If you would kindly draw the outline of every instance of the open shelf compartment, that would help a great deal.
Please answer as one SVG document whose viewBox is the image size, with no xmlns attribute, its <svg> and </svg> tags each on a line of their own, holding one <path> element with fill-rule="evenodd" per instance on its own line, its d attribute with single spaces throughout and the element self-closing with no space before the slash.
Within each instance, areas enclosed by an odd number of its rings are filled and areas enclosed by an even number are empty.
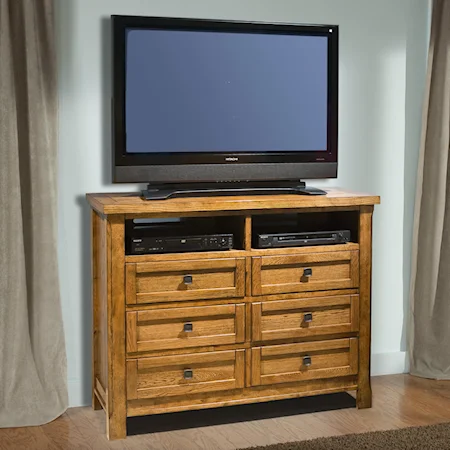
<svg viewBox="0 0 450 450">
<path fill-rule="evenodd" d="M 230 216 L 188 217 L 148 219 L 144 218 L 134 219 L 126 219 L 125 224 L 125 247 L 127 256 L 152 255 L 172 253 L 174 254 L 196 252 L 200 253 L 207 252 L 242 250 L 250 247 L 245 241 L 245 216 Z M 204 249 L 204 240 L 207 235 L 219 245 L 217 249 Z M 193 237 L 192 246 L 183 250 L 184 237 Z M 165 249 L 163 250 L 158 246 L 160 241 L 164 240 Z M 231 248 L 231 238 L 233 243 Z"/>
<path fill-rule="evenodd" d="M 253 215 L 251 222 L 251 248 L 257 250 L 284 250 L 292 248 L 303 249 L 308 247 L 315 248 L 330 245 L 335 246 L 340 245 L 355 244 L 359 244 L 359 235 L 358 231 L 359 221 L 359 211 L 351 210 L 347 211 L 317 212 L 284 213 L 261 215 Z M 339 232 L 338 231 L 349 232 L 349 237 L 348 241 L 337 244 L 323 244 L 313 245 L 309 244 L 301 245 L 297 243 L 290 245 L 288 236 L 286 236 L 286 243 L 279 246 L 266 248 L 259 243 L 259 237 L 274 234 L 283 234 L 290 235 L 301 232 L 305 233 L 326 232 Z"/>
</svg>

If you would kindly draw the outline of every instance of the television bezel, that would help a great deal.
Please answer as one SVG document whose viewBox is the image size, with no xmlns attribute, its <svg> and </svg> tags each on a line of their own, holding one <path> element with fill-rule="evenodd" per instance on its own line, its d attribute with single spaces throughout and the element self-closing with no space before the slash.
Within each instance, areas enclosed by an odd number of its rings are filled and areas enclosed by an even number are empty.
<svg viewBox="0 0 450 450">
<path fill-rule="evenodd" d="M 226 181 L 256 181 L 293 180 L 319 178 L 337 178 L 338 144 L 338 55 L 339 27 L 335 25 L 310 25 L 182 18 L 123 16 L 112 15 L 113 64 L 113 87 L 112 108 L 113 130 L 113 182 L 175 183 Z M 190 30 L 232 32 L 328 36 L 328 96 L 327 151 L 269 152 L 265 151 L 257 152 L 243 152 L 151 153 L 126 153 L 126 120 L 125 113 L 126 91 L 126 31 L 131 28 L 140 29 Z"/>
</svg>

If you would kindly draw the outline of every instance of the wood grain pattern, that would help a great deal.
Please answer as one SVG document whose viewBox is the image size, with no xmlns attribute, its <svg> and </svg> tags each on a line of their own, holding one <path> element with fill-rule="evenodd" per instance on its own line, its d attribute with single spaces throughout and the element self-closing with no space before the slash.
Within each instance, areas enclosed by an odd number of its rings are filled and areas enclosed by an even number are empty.
<svg viewBox="0 0 450 450">
<path fill-rule="evenodd" d="M 275 256 L 279 255 L 283 256 L 292 254 L 293 255 L 299 255 L 313 253 L 326 253 L 348 251 L 355 251 L 359 250 L 359 244 L 354 242 L 349 242 L 344 244 L 317 246 L 295 247 L 280 248 L 262 249 L 252 249 L 250 254 L 248 251 L 245 255 L 254 256 Z"/>
<path fill-rule="evenodd" d="M 245 259 L 243 258 L 240 258 L 236 259 L 235 281 L 236 291 L 235 296 L 238 297 L 244 297 L 245 295 L 245 289 L 246 285 L 245 281 L 246 271 Z"/>
<path fill-rule="evenodd" d="M 202 409 L 271 401 L 282 399 L 293 398 L 337 392 L 356 390 L 356 377 L 351 377 L 347 377 L 318 380 L 312 380 L 268 386 L 258 386 L 226 392 L 222 392 L 200 393 L 187 396 L 176 396 L 172 397 L 132 400 L 128 401 L 128 413 L 130 417 L 142 415 Z"/>
<path fill-rule="evenodd" d="M 231 250 L 204 252 L 193 252 L 165 254 L 130 255 L 126 255 L 126 263 L 150 263 L 170 261 L 203 260 L 219 259 L 242 258 L 248 255 L 249 252 L 243 250 L 231 249 Z"/>
<path fill-rule="evenodd" d="M 357 374 L 359 370 L 359 344 L 358 339 L 354 338 L 351 338 L 350 341 L 349 353 L 350 355 L 350 369 L 351 373 Z"/>
<path fill-rule="evenodd" d="M 127 369 L 127 400 L 133 400 L 138 398 L 137 387 L 138 359 L 131 359 L 127 361 L 126 365 Z"/>
<path fill-rule="evenodd" d="M 357 250 L 352 252 L 334 252 L 314 253 L 299 255 L 286 255 L 254 257 L 251 262 L 255 266 L 252 273 L 254 277 L 253 282 L 253 295 L 266 295 L 293 292 L 353 288 L 359 286 L 359 275 L 358 254 Z M 312 272 L 311 276 L 304 276 L 304 270 L 309 268 Z"/>
<path fill-rule="evenodd" d="M 234 351 L 224 351 L 160 357 L 141 359 L 137 359 L 137 365 L 128 365 L 129 376 L 136 378 L 136 393 L 131 393 L 139 399 L 158 397 L 176 396 L 223 390 L 231 390 L 244 387 L 245 374 L 244 355 L 244 349 Z M 188 370 L 192 373 L 189 378 L 184 375 Z"/>
<path fill-rule="evenodd" d="M 196 252 L 176 253 L 170 254 L 170 261 L 210 259 L 220 259 L 239 258 L 255 256 L 263 256 L 286 255 L 293 254 L 295 255 L 309 253 L 337 252 L 348 251 L 354 251 L 359 250 L 359 243 L 349 242 L 350 243 L 323 246 L 301 247 L 284 248 L 258 249 L 253 248 L 249 250 L 245 250 L 233 249 L 224 251 L 208 252 Z M 168 254 L 150 254 L 146 255 L 126 255 L 126 263 L 136 263 L 159 262 L 168 260 Z"/>
<path fill-rule="evenodd" d="M 359 294 L 358 296 L 354 295 L 352 295 L 351 316 L 351 331 L 354 332 L 358 332 L 359 330 L 360 307 Z"/>
<path fill-rule="evenodd" d="M 245 387 L 247 388 L 251 386 L 251 375 L 252 361 L 252 357 L 251 348 L 247 348 L 245 351 Z"/>
<path fill-rule="evenodd" d="M 236 350 L 235 369 L 234 377 L 236 381 L 235 388 L 237 389 L 241 389 L 245 387 L 245 358 L 246 350 L 242 349 Z"/>
<path fill-rule="evenodd" d="M 107 345 L 108 341 L 107 326 L 107 306 L 109 289 L 108 280 L 109 269 L 107 255 L 107 221 L 94 212 L 91 218 L 92 252 L 92 258 L 91 265 L 93 278 L 92 283 L 93 330 L 92 371 L 92 385 L 94 390 L 96 379 L 100 380 L 103 387 L 107 390 L 108 384 L 108 362 Z M 93 408 L 98 410 L 99 404 L 94 395 L 92 401 Z"/>
<path fill-rule="evenodd" d="M 241 343 L 245 342 L 246 338 L 246 320 L 245 316 L 246 312 L 246 304 L 237 304 L 235 311 L 235 328 L 236 332 L 235 343 Z"/>
<path fill-rule="evenodd" d="M 241 298 L 210 299 L 190 301 L 180 301 L 174 300 L 164 303 L 154 303 L 130 305 L 126 305 L 127 311 L 132 311 L 151 310 L 163 308 L 165 309 L 198 306 L 205 306 L 229 304 L 234 304 L 237 302 L 250 303 L 254 301 L 260 301 L 269 302 L 281 300 L 308 298 L 323 297 L 327 296 L 352 295 L 358 294 L 359 290 L 356 288 L 351 289 L 343 289 L 324 291 L 315 291 L 294 293 L 282 294 L 276 294 L 256 297 L 248 296 Z"/>
<path fill-rule="evenodd" d="M 245 296 L 249 298 L 252 294 L 252 262 L 250 257 L 245 258 L 245 271 L 246 275 L 245 282 Z"/>
<path fill-rule="evenodd" d="M 245 343 L 249 345 L 251 345 L 252 337 L 251 333 L 252 325 L 251 308 L 251 304 L 252 303 L 249 302 L 245 303 L 245 320 L 246 318 L 245 325 Z"/>
<path fill-rule="evenodd" d="M 358 329 L 359 318 L 356 314 L 358 307 L 358 295 L 352 295 L 306 299 L 299 299 L 257 303 L 253 303 L 252 308 L 253 325 L 252 329 L 253 340 L 258 342 L 265 341 L 307 337 L 351 332 Z"/>
<path fill-rule="evenodd" d="M 359 284 L 360 290 L 360 303 L 359 340 L 359 367 L 358 380 L 357 403 L 358 408 L 370 408 L 372 405 L 372 396 L 370 378 L 370 359 L 371 337 L 371 283 L 372 261 L 372 222 L 373 206 L 365 206 L 360 210 L 359 230 L 360 252 L 360 265 L 361 263 Z"/>
<path fill-rule="evenodd" d="M 138 342 L 139 338 L 138 337 L 138 312 L 135 311 L 131 312 L 126 312 L 126 336 L 127 352 L 130 353 L 138 352 L 139 347 Z"/>
<path fill-rule="evenodd" d="M 92 287 L 92 308 L 93 312 L 92 319 L 93 324 L 92 333 L 92 343 L 93 347 L 92 356 L 92 373 L 91 377 L 92 381 L 92 408 L 97 411 L 103 407 L 96 393 L 95 388 L 96 382 L 99 375 L 100 368 L 99 367 L 100 363 L 98 355 L 100 347 L 99 339 L 100 323 L 100 310 L 99 285 L 100 281 L 99 270 L 99 259 L 100 253 L 99 244 L 100 244 L 98 224 L 99 219 L 97 213 L 93 210 L 91 210 L 91 265 Z"/>
<path fill-rule="evenodd" d="M 124 216 L 108 216 L 108 247 L 107 251 L 110 274 L 108 278 L 108 294 L 107 315 L 108 337 L 108 395 L 107 418 L 107 434 L 109 439 L 122 439 L 126 437 L 126 419 L 127 415 L 126 400 L 125 329 L 125 253 Z"/>
<path fill-rule="evenodd" d="M 225 305 L 204 306 L 185 308 L 163 309 L 144 311 L 137 311 L 127 312 L 127 351 L 131 353 L 173 349 L 185 349 L 193 347 L 214 346 L 241 343 L 245 342 L 245 304 L 231 304 Z M 187 332 L 185 328 L 186 323 L 188 327 Z"/>
<path fill-rule="evenodd" d="M 259 303 L 253 303 L 252 306 L 252 339 L 254 342 L 258 342 L 263 340 L 262 335 L 262 303 L 258 302 Z"/>
<path fill-rule="evenodd" d="M 378 197 L 331 190 L 326 197 L 272 196 L 172 199 L 165 202 L 144 202 L 135 195 L 88 195 L 92 208 L 102 214 L 92 214 L 93 348 L 93 406 L 105 408 L 107 434 L 110 439 L 120 439 L 126 436 L 126 417 L 257 402 L 356 389 L 359 408 L 371 407 L 370 368 L 370 293 L 372 213 Z M 213 215 L 222 216 L 221 223 L 235 234 L 237 249 L 228 251 L 133 256 L 125 255 L 124 219 L 135 217 L 204 217 Z M 338 212 L 338 220 L 351 230 L 355 242 L 339 245 L 276 249 L 252 249 L 252 221 L 255 214 Z M 312 275 L 304 275 L 304 269 L 312 269 Z"/>
<path fill-rule="evenodd" d="M 110 277 L 109 239 L 108 226 L 108 222 L 105 218 L 101 218 L 98 222 L 100 233 L 100 239 L 98 262 L 100 280 L 99 281 L 99 316 L 100 320 L 98 324 L 99 328 L 99 343 L 100 345 L 98 349 L 99 369 L 98 378 L 107 392 L 108 388 L 109 371 L 108 352 L 108 304 L 111 290 Z"/>
<path fill-rule="evenodd" d="M 175 198 L 162 201 L 146 201 L 141 199 L 138 193 L 108 194 L 87 194 L 87 199 L 92 208 L 103 214 L 126 214 L 133 217 L 137 214 L 146 214 L 150 216 L 189 213 L 200 213 L 241 211 L 276 210 L 288 210 L 295 209 L 358 206 L 379 204 L 380 200 L 378 196 L 351 192 L 335 188 L 326 189 L 328 195 L 320 196 L 278 195 L 224 197 L 190 198 Z"/>
<path fill-rule="evenodd" d="M 297 414 L 260 420 L 218 424 L 206 427 L 200 426 L 193 429 L 177 429 L 169 431 L 129 436 L 125 442 L 108 442 L 104 434 L 105 419 L 103 412 L 93 410 L 89 407 L 70 408 L 60 417 L 49 424 L 35 427 L 9 428 L 0 429 L 0 450 L 34 449 L 73 450 L 77 449 L 90 450 L 99 450 L 118 449 L 137 450 L 156 448 L 160 450 L 235 450 L 254 446 L 299 441 L 323 437 L 436 424 L 450 421 L 450 401 L 448 381 L 441 381 L 422 379 L 403 374 L 372 378 L 374 401 L 372 409 L 362 411 L 350 408 L 331 411 L 324 413 Z"/>
<path fill-rule="evenodd" d="M 106 412 L 107 408 L 107 394 L 104 388 L 101 383 L 98 379 L 95 379 L 95 381 L 93 384 L 94 393 L 100 404 L 102 409 L 103 408 Z"/>
<path fill-rule="evenodd" d="M 201 353 L 219 351 L 231 350 L 246 349 L 251 347 L 251 343 L 244 342 L 244 343 L 231 344 L 211 345 L 202 346 L 194 347 L 184 347 L 167 349 L 143 351 L 138 353 L 132 353 L 128 354 L 128 358 L 134 358 L 138 359 L 143 358 L 147 358 L 165 356 L 173 356 L 186 354 Z M 336 338 L 342 337 L 342 335 L 332 336 Z"/>
<path fill-rule="evenodd" d="M 231 258 L 227 259 L 165 261 L 150 263 L 137 263 L 133 264 L 136 273 L 135 277 L 136 304 L 147 303 L 170 302 L 174 300 L 198 300 L 211 298 L 244 297 L 245 293 L 245 258 Z M 186 276 L 190 276 L 192 281 L 188 285 L 184 280 Z"/>
<path fill-rule="evenodd" d="M 259 347 L 252 347 L 251 350 L 251 386 L 257 386 L 261 384 L 261 348 Z"/>
<path fill-rule="evenodd" d="M 268 385 L 284 383 L 354 375 L 357 373 L 357 366 L 358 354 L 356 345 L 349 345 L 352 341 L 356 344 L 357 338 L 325 341 L 310 343 L 289 344 L 266 347 L 262 347 L 255 364 L 259 366 L 259 376 L 252 377 L 253 385 Z M 310 363 L 305 363 L 304 358 L 310 358 Z"/>
<path fill-rule="evenodd" d="M 278 345 L 273 345 L 261 347 L 262 355 L 264 357 L 269 357 L 289 354 L 293 354 L 319 352 L 331 352 L 335 350 L 348 349 L 350 344 L 349 345 L 350 338 L 346 338 L 342 339 L 336 339 L 320 341 Z"/>
<path fill-rule="evenodd" d="M 262 268 L 262 258 L 260 257 L 252 257 L 252 277 L 251 281 L 252 285 L 252 295 L 255 296 L 263 295 L 262 290 L 261 274 Z"/>
<path fill-rule="evenodd" d="M 126 276 L 125 280 L 126 290 L 126 304 L 137 304 L 136 287 L 136 263 L 127 263 L 125 270 Z"/>
<path fill-rule="evenodd" d="M 142 263 L 136 264 L 136 274 L 141 274 L 167 272 L 187 272 L 200 270 L 198 271 L 221 269 L 234 269 L 236 266 L 236 259 L 232 258 L 228 258 L 226 259 L 219 259 L 197 260 L 195 259 L 179 261 L 163 261 L 156 263 Z"/>
<path fill-rule="evenodd" d="M 248 215 L 246 215 L 244 221 L 245 219 L 244 226 L 244 249 L 247 251 L 251 251 L 252 247 L 252 216 Z"/>
</svg>

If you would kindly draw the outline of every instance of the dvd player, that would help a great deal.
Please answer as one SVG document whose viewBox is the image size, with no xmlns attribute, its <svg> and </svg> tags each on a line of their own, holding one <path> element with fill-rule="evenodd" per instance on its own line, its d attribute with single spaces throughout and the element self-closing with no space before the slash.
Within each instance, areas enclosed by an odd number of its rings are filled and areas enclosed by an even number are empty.
<svg viewBox="0 0 450 450">
<path fill-rule="evenodd" d="M 233 248 L 233 234 L 215 234 L 212 235 L 175 236 L 171 237 L 166 236 L 131 238 L 130 242 L 129 253 L 133 255 L 144 254 L 169 253 L 207 251 L 228 250 Z"/>
<path fill-rule="evenodd" d="M 325 245 L 340 244 L 350 242 L 350 230 L 338 230 L 336 231 L 304 232 L 278 233 L 257 233 L 256 248 L 272 248 L 295 247 L 304 246 Z"/>
<path fill-rule="evenodd" d="M 126 252 L 130 255 L 191 252 L 227 250 L 234 248 L 234 239 L 233 234 L 217 232 L 220 230 L 213 230 L 209 227 L 187 223 L 134 223 L 130 221 L 126 225 Z"/>
</svg>

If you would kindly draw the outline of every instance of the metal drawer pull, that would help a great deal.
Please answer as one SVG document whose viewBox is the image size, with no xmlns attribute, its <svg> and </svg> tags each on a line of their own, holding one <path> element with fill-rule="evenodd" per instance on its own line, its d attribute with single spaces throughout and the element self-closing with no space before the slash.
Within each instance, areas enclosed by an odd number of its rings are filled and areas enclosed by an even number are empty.
<svg viewBox="0 0 450 450">
<path fill-rule="evenodd" d="M 312 361 L 310 356 L 307 356 L 303 357 L 303 365 L 307 367 L 311 366 L 312 362 Z"/>
<path fill-rule="evenodd" d="M 193 324 L 190 322 L 188 322 L 183 325 L 183 331 L 186 332 L 192 332 L 193 330 Z"/>
<path fill-rule="evenodd" d="M 309 323 L 313 321 L 313 314 L 311 313 L 305 313 L 304 316 L 304 322 Z"/>
<path fill-rule="evenodd" d="M 185 369 L 187 370 L 184 370 L 184 379 L 188 380 L 189 379 L 193 379 L 193 370 L 189 369 Z"/>
<path fill-rule="evenodd" d="M 312 276 L 312 268 L 305 268 L 303 272 L 303 276 L 305 277 L 309 277 Z"/>
<path fill-rule="evenodd" d="M 192 275 L 185 275 L 183 278 L 183 283 L 186 285 L 191 285 L 193 283 L 193 279 Z"/>
</svg>

